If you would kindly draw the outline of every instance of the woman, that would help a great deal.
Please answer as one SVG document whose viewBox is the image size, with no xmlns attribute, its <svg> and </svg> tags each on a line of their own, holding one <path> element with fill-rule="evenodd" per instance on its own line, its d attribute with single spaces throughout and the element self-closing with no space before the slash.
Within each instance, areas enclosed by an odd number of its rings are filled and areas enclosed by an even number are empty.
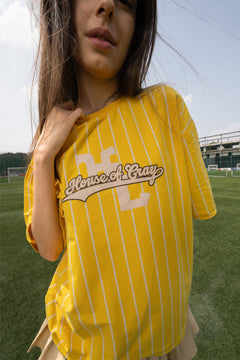
<svg viewBox="0 0 240 360">
<path fill-rule="evenodd" d="M 39 125 L 36 136 L 37 141 L 25 181 L 25 215 L 28 241 L 46 260 L 55 261 L 64 252 L 46 296 L 46 320 L 33 344 L 42 347 L 41 359 L 143 359 L 152 357 L 159 359 L 192 359 L 196 351 L 193 335 L 198 328 L 187 305 L 192 275 L 192 216 L 203 219 L 214 216 L 216 212 L 211 190 L 198 145 L 195 126 L 180 96 L 171 88 L 159 85 L 143 91 L 141 87 L 149 65 L 156 35 L 156 1 L 126 0 L 76 0 L 72 1 L 41 1 L 41 18 L 39 94 Z"/>
</svg>

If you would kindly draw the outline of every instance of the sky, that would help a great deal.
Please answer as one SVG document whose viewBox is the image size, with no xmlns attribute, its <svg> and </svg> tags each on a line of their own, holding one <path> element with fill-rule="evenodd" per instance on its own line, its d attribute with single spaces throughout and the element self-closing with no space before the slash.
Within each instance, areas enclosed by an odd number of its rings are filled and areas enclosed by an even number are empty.
<svg viewBox="0 0 240 360">
<path fill-rule="evenodd" d="M 146 82 L 147 86 L 157 83 L 165 83 L 175 88 L 182 95 L 197 126 L 199 137 L 240 130 L 240 24 L 239 20 L 240 8 L 240 0 L 158 0 L 158 32 L 176 51 L 172 50 L 158 38 Z M 27 4 L 28 0 L 0 0 L 0 153 L 9 152 L 28 152 L 31 144 L 32 134 L 29 106 L 29 92 L 31 85 L 32 71 L 38 36 L 38 30 L 30 20 Z"/>
</svg>

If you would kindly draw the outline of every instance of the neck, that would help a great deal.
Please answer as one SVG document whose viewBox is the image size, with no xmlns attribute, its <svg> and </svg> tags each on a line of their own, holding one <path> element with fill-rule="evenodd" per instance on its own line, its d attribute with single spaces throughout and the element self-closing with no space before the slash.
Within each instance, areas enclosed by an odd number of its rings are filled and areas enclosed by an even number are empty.
<svg viewBox="0 0 240 360">
<path fill-rule="evenodd" d="M 118 89 L 118 83 L 116 78 L 107 80 L 98 79 L 88 76 L 82 73 L 78 77 L 78 105 L 83 111 L 85 115 L 92 113 L 104 107 L 109 104 L 113 101 L 119 96 Z"/>
</svg>

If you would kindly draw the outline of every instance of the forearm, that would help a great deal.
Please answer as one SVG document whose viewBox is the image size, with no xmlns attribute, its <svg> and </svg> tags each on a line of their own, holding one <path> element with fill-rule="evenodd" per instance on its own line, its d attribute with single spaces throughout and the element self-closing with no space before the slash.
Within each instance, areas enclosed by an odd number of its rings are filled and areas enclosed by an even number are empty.
<svg viewBox="0 0 240 360">
<path fill-rule="evenodd" d="M 43 153 L 35 152 L 33 159 L 33 211 L 31 231 L 32 231 L 32 235 L 37 244 L 41 256 L 50 261 L 55 261 L 58 257 L 63 249 L 63 241 L 62 232 L 60 227 L 59 220 L 55 186 L 54 163 L 54 157 L 48 156 Z"/>
<path fill-rule="evenodd" d="M 75 122 L 82 114 L 82 110 L 75 107 L 72 101 L 70 101 L 58 106 L 53 107 L 46 120 L 34 152 L 33 159 L 33 209 L 31 230 L 32 236 L 36 243 L 41 256 L 51 261 L 55 261 L 58 257 L 63 249 L 64 243 L 61 228 L 59 222 L 59 218 L 55 188 L 54 161 L 56 156 L 66 140 Z"/>
</svg>

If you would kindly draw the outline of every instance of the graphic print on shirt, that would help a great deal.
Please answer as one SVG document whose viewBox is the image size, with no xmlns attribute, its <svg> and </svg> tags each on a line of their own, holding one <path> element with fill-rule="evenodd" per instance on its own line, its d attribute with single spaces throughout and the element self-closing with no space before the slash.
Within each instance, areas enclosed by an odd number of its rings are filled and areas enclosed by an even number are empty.
<svg viewBox="0 0 240 360">
<path fill-rule="evenodd" d="M 112 163 L 110 159 L 110 155 L 115 155 L 115 149 L 111 147 L 101 152 L 101 156 L 102 162 L 96 164 L 93 155 L 89 153 L 78 155 L 74 155 L 78 166 L 83 163 L 86 165 L 88 177 L 84 178 L 81 174 L 71 179 L 65 191 L 65 197 L 62 202 L 73 200 L 79 200 L 85 202 L 92 195 L 104 190 L 116 188 L 120 206 L 122 211 L 140 207 L 147 206 L 150 197 L 150 193 L 141 192 L 139 198 L 131 200 L 129 195 L 128 186 L 134 184 L 147 182 L 149 186 L 153 186 L 156 180 L 163 175 L 164 169 L 156 164 L 142 166 L 137 163 L 128 163 L 124 165 L 116 162 Z"/>
</svg>

